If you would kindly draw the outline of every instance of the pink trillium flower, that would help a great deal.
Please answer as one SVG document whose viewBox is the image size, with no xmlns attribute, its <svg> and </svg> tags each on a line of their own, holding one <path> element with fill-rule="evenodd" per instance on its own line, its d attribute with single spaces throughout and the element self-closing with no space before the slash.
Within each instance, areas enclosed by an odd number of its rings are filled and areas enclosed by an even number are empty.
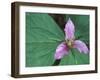
<svg viewBox="0 0 100 80">
<path fill-rule="evenodd" d="M 83 41 L 79 40 L 75 40 L 75 34 L 74 36 L 75 30 L 75 26 L 70 18 L 69 18 L 65 26 L 65 30 L 64 28 L 65 34 L 65 41 L 60 43 L 57 47 L 56 51 L 55 52 L 55 57 L 54 55 L 55 59 L 60 59 L 64 57 L 64 56 L 69 54 L 69 50 L 72 48 L 76 48 L 80 53 L 85 53 L 86 55 L 89 51 L 86 45 Z"/>
</svg>

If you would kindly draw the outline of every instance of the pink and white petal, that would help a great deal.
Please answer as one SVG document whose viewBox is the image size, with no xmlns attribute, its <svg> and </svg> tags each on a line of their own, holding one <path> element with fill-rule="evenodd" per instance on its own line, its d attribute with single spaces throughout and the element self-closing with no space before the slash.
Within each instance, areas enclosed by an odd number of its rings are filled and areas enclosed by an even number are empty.
<svg viewBox="0 0 100 80">
<path fill-rule="evenodd" d="M 88 47 L 87 47 L 85 43 L 79 40 L 75 40 L 74 43 L 74 48 L 77 48 L 81 54 L 82 52 L 86 54 L 89 53 Z"/>
<path fill-rule="evenodd" d="M 65 42 L 63 42 L 59 45 L 58 46 L 56 50 L 54 58 L 56 59 L 60 59 L 63 58 L 64 55 L 68 54 L 68 48 Z"/>
<path fill-rule="evenodd" d="M 74 37 L 75 27 L 71 19 L 69 18 L 65 26 L 65 29 L 64 29 L 66 37 L 64 38 L 67 39 L 73 39 Z"/>
</svg>

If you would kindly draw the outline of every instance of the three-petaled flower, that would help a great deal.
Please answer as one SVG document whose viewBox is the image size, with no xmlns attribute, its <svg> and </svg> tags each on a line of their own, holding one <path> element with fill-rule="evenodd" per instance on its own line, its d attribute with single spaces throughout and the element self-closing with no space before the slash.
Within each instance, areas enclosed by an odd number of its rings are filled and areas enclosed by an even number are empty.
<svg viewBox="0 0 100 80">
<path fill-rule="evenodd" d="M 65 34 L 65 41 L 60 43 L 57 47 L 56 51 L 55 52 L 55 57 L 54 55 L 55 59 L 60 59 L 64 57 L 65 55 L 69 54 L 69 50 L 72 48 L 76 48 L 80 53 L 85 53 L 85 54 L 89 53 L 89 51 L 86 45 L 83 41 L 79 40 L 75 40 L 75 34 L 74 36 L 75 30 L 75 26 L 70 18 L 69 18 L 65 26 L 65 30 L 64 28 Z"/>
</svg>

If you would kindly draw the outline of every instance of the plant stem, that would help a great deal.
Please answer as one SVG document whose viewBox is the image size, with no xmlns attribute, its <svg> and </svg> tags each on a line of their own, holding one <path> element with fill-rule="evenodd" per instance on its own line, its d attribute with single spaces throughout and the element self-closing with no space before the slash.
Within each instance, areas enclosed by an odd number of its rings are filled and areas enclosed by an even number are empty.
<svg viewBox="0 0 100 80">
<path fill-rule="evenodd" d="M 73 56 L 75 60 L 75 64 L 77 64 L 77 60 L 75 56 L 75 55 L 71 49 L 71 51 Z"/>
</svg>

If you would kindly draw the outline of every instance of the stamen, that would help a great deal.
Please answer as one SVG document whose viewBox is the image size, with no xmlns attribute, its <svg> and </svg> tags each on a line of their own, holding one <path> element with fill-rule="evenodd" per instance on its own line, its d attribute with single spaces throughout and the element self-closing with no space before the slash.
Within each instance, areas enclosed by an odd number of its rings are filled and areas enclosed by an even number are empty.
<svg viewBox="0 0 100 80">
<path fill-rule="evenodd" d="M 73 48 L 73 46 L 74 40 L 66 40 L 66 43 L 69 48 Z"/>
</svg>

